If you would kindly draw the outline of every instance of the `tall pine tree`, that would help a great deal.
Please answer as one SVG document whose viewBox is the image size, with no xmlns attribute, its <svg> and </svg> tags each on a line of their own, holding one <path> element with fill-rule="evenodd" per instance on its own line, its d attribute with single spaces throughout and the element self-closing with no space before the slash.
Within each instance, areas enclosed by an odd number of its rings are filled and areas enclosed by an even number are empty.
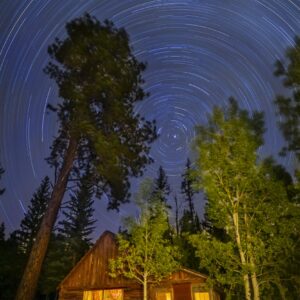
<svg viewBox="0 0 300 300">
<path fill-rule="evenodd" d="M 62 100 L 57 107 L 50 107 L 57 112 L 59 123 L 59 133 L 52 146 L 51 156 L 48 161 L 55 169 L 57 173 L 50 202 L 33 247 L 18 292 L 16 299 L 33 299 L 40 271 L 47 249 L 51 233 L 67 186 L 70 179 L 78 177 L 79 171 L 89 165 L 93 175 L 91 180 L 98 188 L 98 196 L 104 191 L 110 196 L 109 208 L 117 208 L 120 203 L 128 200 L 129 192 L 129 177 L 141 175 L 142 168 L 152 160 L 148 155 L 150 144 L 156 136 L 154 125 L 150 122 L 146 122 L 138 115 L 133 112 L 135 102 L 143 99 L 145 95 L 141 87 L 143 80 L 140 73 L 146 68 L 144 64 L 138 62 L 132 53 L 127 33 L 124 29 L 118 29 L 110 22 L 102 23 L 87 14 L 66 24 L 67 36 L 63 41 L 56 39 L 55 43 L 47 49 L 53 61 L 49 63 L 45 70 L 48 75 L 56 81 Z"/>
</svg>

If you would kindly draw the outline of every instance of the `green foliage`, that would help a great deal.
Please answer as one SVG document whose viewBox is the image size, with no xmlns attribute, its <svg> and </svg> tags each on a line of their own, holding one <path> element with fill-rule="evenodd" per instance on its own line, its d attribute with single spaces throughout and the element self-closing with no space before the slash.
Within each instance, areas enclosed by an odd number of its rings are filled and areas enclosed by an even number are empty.
<svg viewBox="0 0 300 300">
<path fill-rule="evenodd" d="M 175 235 L 172 240 L 173 245 L 179 250 L 177 250 L 180 255 L 178 259 L 180 266 L 189 268 L 195 270 L 203 271 L 203 267 L 199 268 L 200 262 L 199 264 L 199 259 L 196 255 L 195 253 L 196 247 L 193 246 L 190 242 L 190 233 L 186 232 L 184 233 L 179 234 L 181 235 Z"/>
<path fill-rule="evenodd" d="M 64 155 L 69 139 L 73 137 L 77 142 L 77 158 L 71 173 L 73 177 L 77 177 L 83 167 L 89 166 L 92 175 L 90 180 L 99 187 L 99 195 L 103 190 L 110 195 L 109 208 L 117 208 L 119 203 L 127 200 L 129 184 L 128 177 L 140 175 L 142 167 L 151 161 L 148 155 L 149 149 L 149 144 L 156 136 L 153 124 L 145 121 L 138 115 L 133 113 L 133 106 L 135 102 L 143 99 L 145 95 L 141 87 L 143 80 L 140 73 L 145 69 L 145 65 L 136 60 L 129 45 L 128 35 L 124 29 L 117 29 L 109 20 L 102 23 L 87 14 L 70 22 L 66 26 L 68 37 L 61 42 L 58 38 L 48 51 L 51 57 L 56 63 L 50 62 L 44 71 L 57 82 L 59 89 L 59 94 L 64 100 L 56 107 L 51 106 L 51 109 L 57 111 L 60 123 L 59 135 L 53 143 L 51 155 L 47 161 L 58 170 L 64 160 Z"/>
<path fill-rule="evenodd" d="M 229 107 L 225 112 L 219 108 L 215 108 L 209 122 L 208 127 L 198 127 L 198 136 L 196 144 L 199 157 L 196 163 L 196 171 L 194 172 L 195 186 L 204 189 L 205 193 L 209 200 L 206 209 L 210 219 L 216 227 L 224 228 L 228 220 L 227 212 L 230 208 L 241 204 L 235 199 L 230 198 L 235 197 L 235 193 L 244 193 L 248 191 L 251 185 L 251 178 L 255 178 L 257 172 L 256 165 L 256 150 L 262 143 L 262 134 L 264 130 L 256 127 L 253 123 L 262 123 L 262 114 L 254 113 L 252 118 L 249 117 L 246 111 L 239 110 L 235 101 L 231 99 Z"/>
<path fill-rule="evenodd" d="M 299 227 L 299 207 L 289 199 L 287 192 L 287 178 L 283 176 L 283 169 L 275 166 L 271 161 L 259 163 L 257 152 L 258 147 L 262 144 L 262 137 L 263 129 L 253 124 L 258 119 L 262 125 L 262 115 L 255 113 L 251 118 L 246 112 L 239 109 L 235 102 L 231 102 L 228 109 L 224 111 L 215 107 L 208 126 L 199 128 L 199 133 L 197 141 L 198 158 L 194 175 L 197 181 L 198 187 L 203 188 L 207 199 L 206 214 L 212 226 L 223 231 L 223 236 L 217 238 L 208 230 L 191 238 L 191 242 L 197 249 L 197 254 L 200 259 L 200 266 L 207 269 L 212 280 L 224 285 L 228 291 L 238 290 L 254 276 L 258 282 L 258 288 L 262 294 L 270 292 L 276 281 L 284 285 L 284 280 L 291 281 L 291 277 L 283 279 L 281 271 L 278 267 L 280 261 L 281 267 L 287 263 L 287 258 L 295 255 L 295 240 Z M 250 287 L 256 284 L 252 281 L 248 283 Z M 285 181 L 280 180 L 284 177 Z"/>
<path fill-rule="evenodd" d="M 204 231 L 199 234 L 191 236 L 190 240 L 196 249 L 196 254 L 200 259 L 201 268 L 205 271 L 209 273 L 208 285 L 221 285 L 228 299 L 232 298 L 239 299 L 243 298 L 242 289 L 243 283 L 241 273 L 242 275 L 242 269 L 236 247 L 233 241 L 229 241 L 225 242 L 221 241 L 206 231 Z"/>
<path fill-rule="evenodd" d="M 290 97 L 278 96 L 275 101 L 275 102 L 279 111 L 280 119 L 279 124 L 287 143 L 287 147 L 283 149 L 282 154 L 286 154 L 287 151 L 293 151 L 298 159 L 300 158 L 300 105 L 300 38 L 296 36 L 294 46 L 287 49 L 286 54 L 286 60 L 284 63 L 277 60 L 275 75 L 283 77 L 283 82 L 285 86 L 291 89 Z M 281 261 L 278 265 L 282 274 L 284 274 L 283 278 L 288 278 L 285 285 L 282 285 L 278 279 L 276 285 L 278 294 L 283 295 L 288 292 L 291 296 L 296 298 L 300 293 L 299 259 L 300 247 L 300 242 L 299 229 L 297 234 L 295 234 L 293 238 L 294 250 L 294 254 L 287 257 L 287 261 Z M 295 204 L 298 209 L 300 201 L 299 183 L 300 173 L 296 168 L 295 176 L 298 182 L 293 185 L 288 183 L 288 189 L 289 197 Z M 293 209 L 293 218 L 295 218 L 294 214 L 298 211 Z M 294 290 L 294 294 L 290 292 Z"/>
<path fill-rule="evenodd" d="M 40 227 L 41 222 L 46 210 L 48 203 L 50 199 L 51 194 L 50 179 L 46 176 L 43 180 L 40 186 L 35 193 L 34 193 L 27 211 L 25 215 L 20 224 L 20 229 L 16 230 L 13 234 L 18 243 L 20 251 L 28 255 L 34 242 L 37 233 Z"/>
<path fill-rule="evenodd" d="M 176 269 L 178 265 L 175 259 L 178 254 L 176 248 L 170 244 L 170 241 L 164 237 L 169 228 L 168 224 L 166 208 L 159 197 L 153 197 L 153 187 L 151 182 L 144 182 L 136 198 L 136 202 L 140 210 L 138 218 L 127 218 L 125 222 L 128 230 L 126 235 L 118 234 L 118 245 L 119 253 L 118 257 L 110 262 L 111 276 L 115 277 L 121 275 L 131 278 L 144 285 L 144 293 L 148 282 L 158 282 Z"/>
</svg>

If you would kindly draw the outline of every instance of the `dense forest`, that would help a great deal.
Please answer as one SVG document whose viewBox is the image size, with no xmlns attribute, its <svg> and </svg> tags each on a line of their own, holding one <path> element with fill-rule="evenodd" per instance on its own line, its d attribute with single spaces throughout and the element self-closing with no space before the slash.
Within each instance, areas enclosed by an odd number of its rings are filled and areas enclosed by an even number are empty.
<svg viewBox="0 0 300 300">
<path fill-rule="evenodd" d="M 50 61 L 44 72 L 56 81 L 61 101 L 57 106 L 49 105 L 48 110 L 57 115 L 59 122 L 59 130 L 53 142 L 47 161 L 53 172 L 44 178 L 34 194 L 18 229 L 7 236 L 4 222 L 0 228 L 0 299 L 56 299 L 56 287 L 93 244 L 91 235 L 95 229 L 96 217 L 93 206 L 105 191 L 109 198 L 108 209 L 115 209 L 129 201 L 135 201 L 140 214 L 139 218 L 128 217 L 121 226 L 118 235 L 120 258 L 111 264 L 111 276 L 122 274 L 130 278 L 135 278 L 144 288 L 144 299 L 147 299 L 147 281 L 150 277 L 159 280 L 180 266 L 203 272 L 209 276 L 208 284 L 220 288 L 227 299 L 300 299 L 300 236 L 299 169 L 291 174 L 272 157 L 260 154 L 264 144 L 264 115 L 260 112 L 249 112 L 240 108 L 237 99 L 229 99 L 226 106 L 215 107 L 208 117 L 208 123 L 195 128 L 197 136 L 190 146 L 196 157 L 194 161 L 187 159 L 186 166 L 181 175 L 181 186 L 171 188 L 165 171 L 162 166 L 158 168 L 156 178 L 143 179 L 137 195 L 131 196 L 129 192 L 131 178 L 143 175 L 144 168 L 153 161 L 149 154 L 151 143 L 158 138 L 154 120 L 147 121 L 134 112 L 134 104 L 148 96 L 142 89 L 143 81 L 142 74 L 146 66 L 134 57 L 126 31 L 117 28 L 109 21 L 102 23 L 87 14 L 66 24 L 67 36 L 65 40 L 56 40 L 49 48 Z M 273 100 L 278 109 L 278 121 L 288 147 L 279 150 L 283 156 L 288 152 L 293 152 L 298 165 L 300 153 L 300 39 L 296 38 L 294 47 L 286 50 L 286 62 L 275 62 L 274 75 L 282 78 L 285 86 L 291 90 L 290 97 L 279 96 Z M 127 265 L 138 266 L 144 273 L 140 277 L 123 267 Z M 203 218 L 197 208 L 201 202 L 206 204 Z M 0 169 L 0 177 L 5 176 L 5 170 Z M 151 243 L 151 255 L 147 251 Z M 6 193 L 3 186 L 0 193 Z M 56 219 L 60 211 L 61 218 Z"/>
</svg>

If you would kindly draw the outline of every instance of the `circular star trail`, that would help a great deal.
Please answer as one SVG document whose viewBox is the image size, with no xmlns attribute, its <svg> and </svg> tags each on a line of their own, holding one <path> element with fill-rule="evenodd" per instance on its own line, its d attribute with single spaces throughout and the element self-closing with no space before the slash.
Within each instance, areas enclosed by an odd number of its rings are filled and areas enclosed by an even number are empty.
<svg viewBox="0 0 300 300">
<path fill-rule="evenodd" d="M 147 168 L 146 175 L 155 177 L 159 165 L 163 165 L 175 192 L 178 187 L 187 157 L 192 157 L 191 145 L 195 135 L 195 126 L 206 122 L 208 114 L 214 105 L 225 105 L 230 96 L 235 97 L 241 106 L 251 111 L 255 110 L 264 111 L 267 130 L 265 137 L 266 142 L 261 154 L 272 154 L 276 156 L 283 144 L 283 140 L 278 129 L 273 101 L 276 95 L 286 93 L 279 80 L 273 76 L 274 62 L 278 59 L 283 59 L 286 48 L 292 46 L 294 37 L 300 33 L 300 1 L 292 0 L 163 0 L 63 0 L 5 0 L 0 2 L 0 94 L 1 100 L 0 117 L 0 161 L 6 171 L 0 184 L 6 188 L 6 193 L 0 198 L 0 221 L 4 221 L 10 232 L 18 226 L 32 195 L 44 176 L 52 174 L 44 160 L 49 154 L 49 148 L 57 130 L 57 121 L 54 114 L 47 114 L 46 105 L 58 101 L 56 85 L 42 71 L 49 60 L 46 48 L 58 37 L 63 39 L 65 35 L 65 23 L 87 12 L 101 20 L 110 19 L 119 27 L 125 27 L 129 34 L 132 47 L 138 60 L 147 62 L 148 66 L 144 74 L 145 82 L 144 88 L 151 96 L 136 105 L 136 111 L 148 119 L 156 119 L 160 138 L 152 145 L 151 155 L 156 162 Z M 110 215 L 104 212 L 104 204 L 96 204 L 102 205 L 99 226 L 117 228 Z M 279 161 L 289 168 L 293 167 L 293 158 L 289 156 Z M 124 205 L 123 214 L 128 209 Z"/>
</svg>

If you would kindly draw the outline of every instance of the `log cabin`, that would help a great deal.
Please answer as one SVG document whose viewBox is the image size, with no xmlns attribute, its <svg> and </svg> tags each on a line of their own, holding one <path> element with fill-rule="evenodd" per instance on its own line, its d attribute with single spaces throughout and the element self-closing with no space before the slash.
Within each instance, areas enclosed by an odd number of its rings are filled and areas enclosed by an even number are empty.
<svg viewBox="0 0 300 300">
<path fill-rule="evenodd" d="M 111 278 L 109 275 L 109 260 L 116 257 L 117 253 L 117 245 L 115 235 L 109 231 L 105 231 L 100 237 L 93 247 L 89 250 L 58 286 L 59 300 L 143 300 L 143 289 L 141 285 L 131 279 L 123 277 Z M 150 300 L 221 300 L 220 293 L 213 289 L 206 287 L 205 283 L 207 279 L 207 276 L 198 272 L 185 268 L 181 268 L 163 280 L 158 284 L 148 284 L 148 294 Z"/>
</svg>

